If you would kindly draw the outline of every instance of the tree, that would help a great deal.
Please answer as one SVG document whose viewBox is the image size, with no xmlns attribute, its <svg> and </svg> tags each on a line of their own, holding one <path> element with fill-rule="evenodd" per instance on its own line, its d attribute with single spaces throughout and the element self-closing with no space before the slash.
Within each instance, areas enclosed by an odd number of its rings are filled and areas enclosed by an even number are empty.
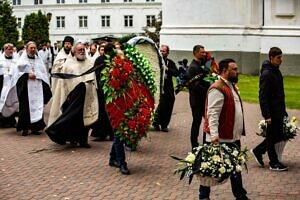
<svg viewBox="0 0 300 200">
<path fill-rule="evenodd" d="M 42 13 L 39 9 L 38 13 L 32 13 L 28 15 L 25 16 L 24 25 L 22 29 L 22 38 L 25 43 L 29 42 L 27 41 L 32 41 L 36 42 L 37 46 L 41 45 L 42 43 L 49 42 L 49 24 L 48 20 L 47 15 L 42 14 Z"/>
<path fill-rule="evenodd" d="M 19 33 L 17 29 L 17 25 L 16 18 L 12 15 L 13 13 L 12 8 L 8 0 L 1 0 L 0 3 L 0 47 L 1 47 L 6 43 L 12 43 L 16 45 L 18 41 Z"/>
<path fill-rule="evenodd" d="M 162 22 L 162 12 L 161 10 L 154 22 L 154 26 L 152 27 L 145 27 L 142 29 L 146 32 L 142 35 L 144 35 L 152 39 L 155 43 L 159 44 L 160 33 Z M 151 29 L 154 29 L 152 32 Z"/>
</svg>

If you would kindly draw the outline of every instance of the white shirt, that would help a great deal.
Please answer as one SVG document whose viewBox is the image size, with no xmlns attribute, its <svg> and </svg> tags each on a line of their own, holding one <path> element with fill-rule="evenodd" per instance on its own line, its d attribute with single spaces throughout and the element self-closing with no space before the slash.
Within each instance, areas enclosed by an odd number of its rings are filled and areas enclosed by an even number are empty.
<svg viewBox="0 0 300 200">
<path fill-rule="evenodd" d="M 206 140 L 208 142 L 210 142 L 212 137 L 219 137 L 218 126 L 219 128 L 219 119 L 222 109 L 224 102 L 224 95 L 218 89 L 214 88 L 212 88 L 208 93 L 208 97 L 207 114 L 210 131 L 210 135 L 207 135 Z M 233 131 L 233 139 L 227 139 L 219 138 L 219 142 L 233 142 L 240 139 L 241 135 L 243 131 L 243 117 L 242 106 L 239 97 L 237 93 L 234 89 L 234 87 L 231 82 L 228 81 L 221 77 L 220 77 L 231 89 L 232 94 L 233 94 L 235 105 L 235 121 Z"/>
</svg>

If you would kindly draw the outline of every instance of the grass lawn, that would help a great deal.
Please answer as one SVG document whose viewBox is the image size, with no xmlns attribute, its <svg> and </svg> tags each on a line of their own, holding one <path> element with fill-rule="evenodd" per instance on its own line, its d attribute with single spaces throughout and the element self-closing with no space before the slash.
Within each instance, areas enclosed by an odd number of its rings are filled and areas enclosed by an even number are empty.
<svg viewBox="0 0 300 200">
<path fill-rule="evenodd" d="M 258 103 L 258 93 L 259 77 L 257 76 L 243 75 L 239 75 L 239 80 L 238 85 L 240 92 L 241 97 L 243 101 L 254 103 Z M 286 76 L 284 77 L 285 99 L 287 108 L 295 109 L 299 109 L 300 111 L 300 77 Z"/>
</svg>

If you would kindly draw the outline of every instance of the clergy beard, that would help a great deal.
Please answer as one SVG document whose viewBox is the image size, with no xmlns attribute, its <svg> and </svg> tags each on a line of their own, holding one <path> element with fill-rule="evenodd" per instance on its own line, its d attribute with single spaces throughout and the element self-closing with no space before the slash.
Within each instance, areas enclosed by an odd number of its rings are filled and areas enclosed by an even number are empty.
<svg viewBox="0 0 300 200">
<path fill-rule="evenodd" d="M 71 49 L 64 48 L 65 53 L 68 54 L 69 54 Z"/>
<path fill-rule="evenodd" d="M 33 59 L 35 58 L 35 54 L 33 54 L 27 53 L 28 58 Z"/>
<path fill-rule="evenodd" d="M 230 77 L 229 80 L 230 82 L 234 83 L 238 83 L 238 76 L 234 77 Z"/>
<path fill-rule="evenodd" d="M 84 54 L 77 53 L 75 56 L 78 61 L 84 61 L 86 59 L 86 55 Z"/>
</svg>

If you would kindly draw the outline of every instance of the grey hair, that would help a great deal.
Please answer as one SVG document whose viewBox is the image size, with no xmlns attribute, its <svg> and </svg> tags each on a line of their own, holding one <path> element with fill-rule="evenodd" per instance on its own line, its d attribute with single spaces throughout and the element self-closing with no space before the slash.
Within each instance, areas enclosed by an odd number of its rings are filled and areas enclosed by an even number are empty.
<svg viewBox="0 0 300 200">
<path fill-rule="evenodd" d="M 29 45 L 34 44 L 36 47 L 36 43 L 34 41 L 30 41 L 24 46 L 26 46 L 26 50 L 29 46 Z"/>
<path fill-rule="evenodd" d="M 4 43 L 3 49 L 5 50 L 9 47 L 13 47 L 15 46 L 11 43 L 6 43 L 5 45 Z"/>
</svg>

